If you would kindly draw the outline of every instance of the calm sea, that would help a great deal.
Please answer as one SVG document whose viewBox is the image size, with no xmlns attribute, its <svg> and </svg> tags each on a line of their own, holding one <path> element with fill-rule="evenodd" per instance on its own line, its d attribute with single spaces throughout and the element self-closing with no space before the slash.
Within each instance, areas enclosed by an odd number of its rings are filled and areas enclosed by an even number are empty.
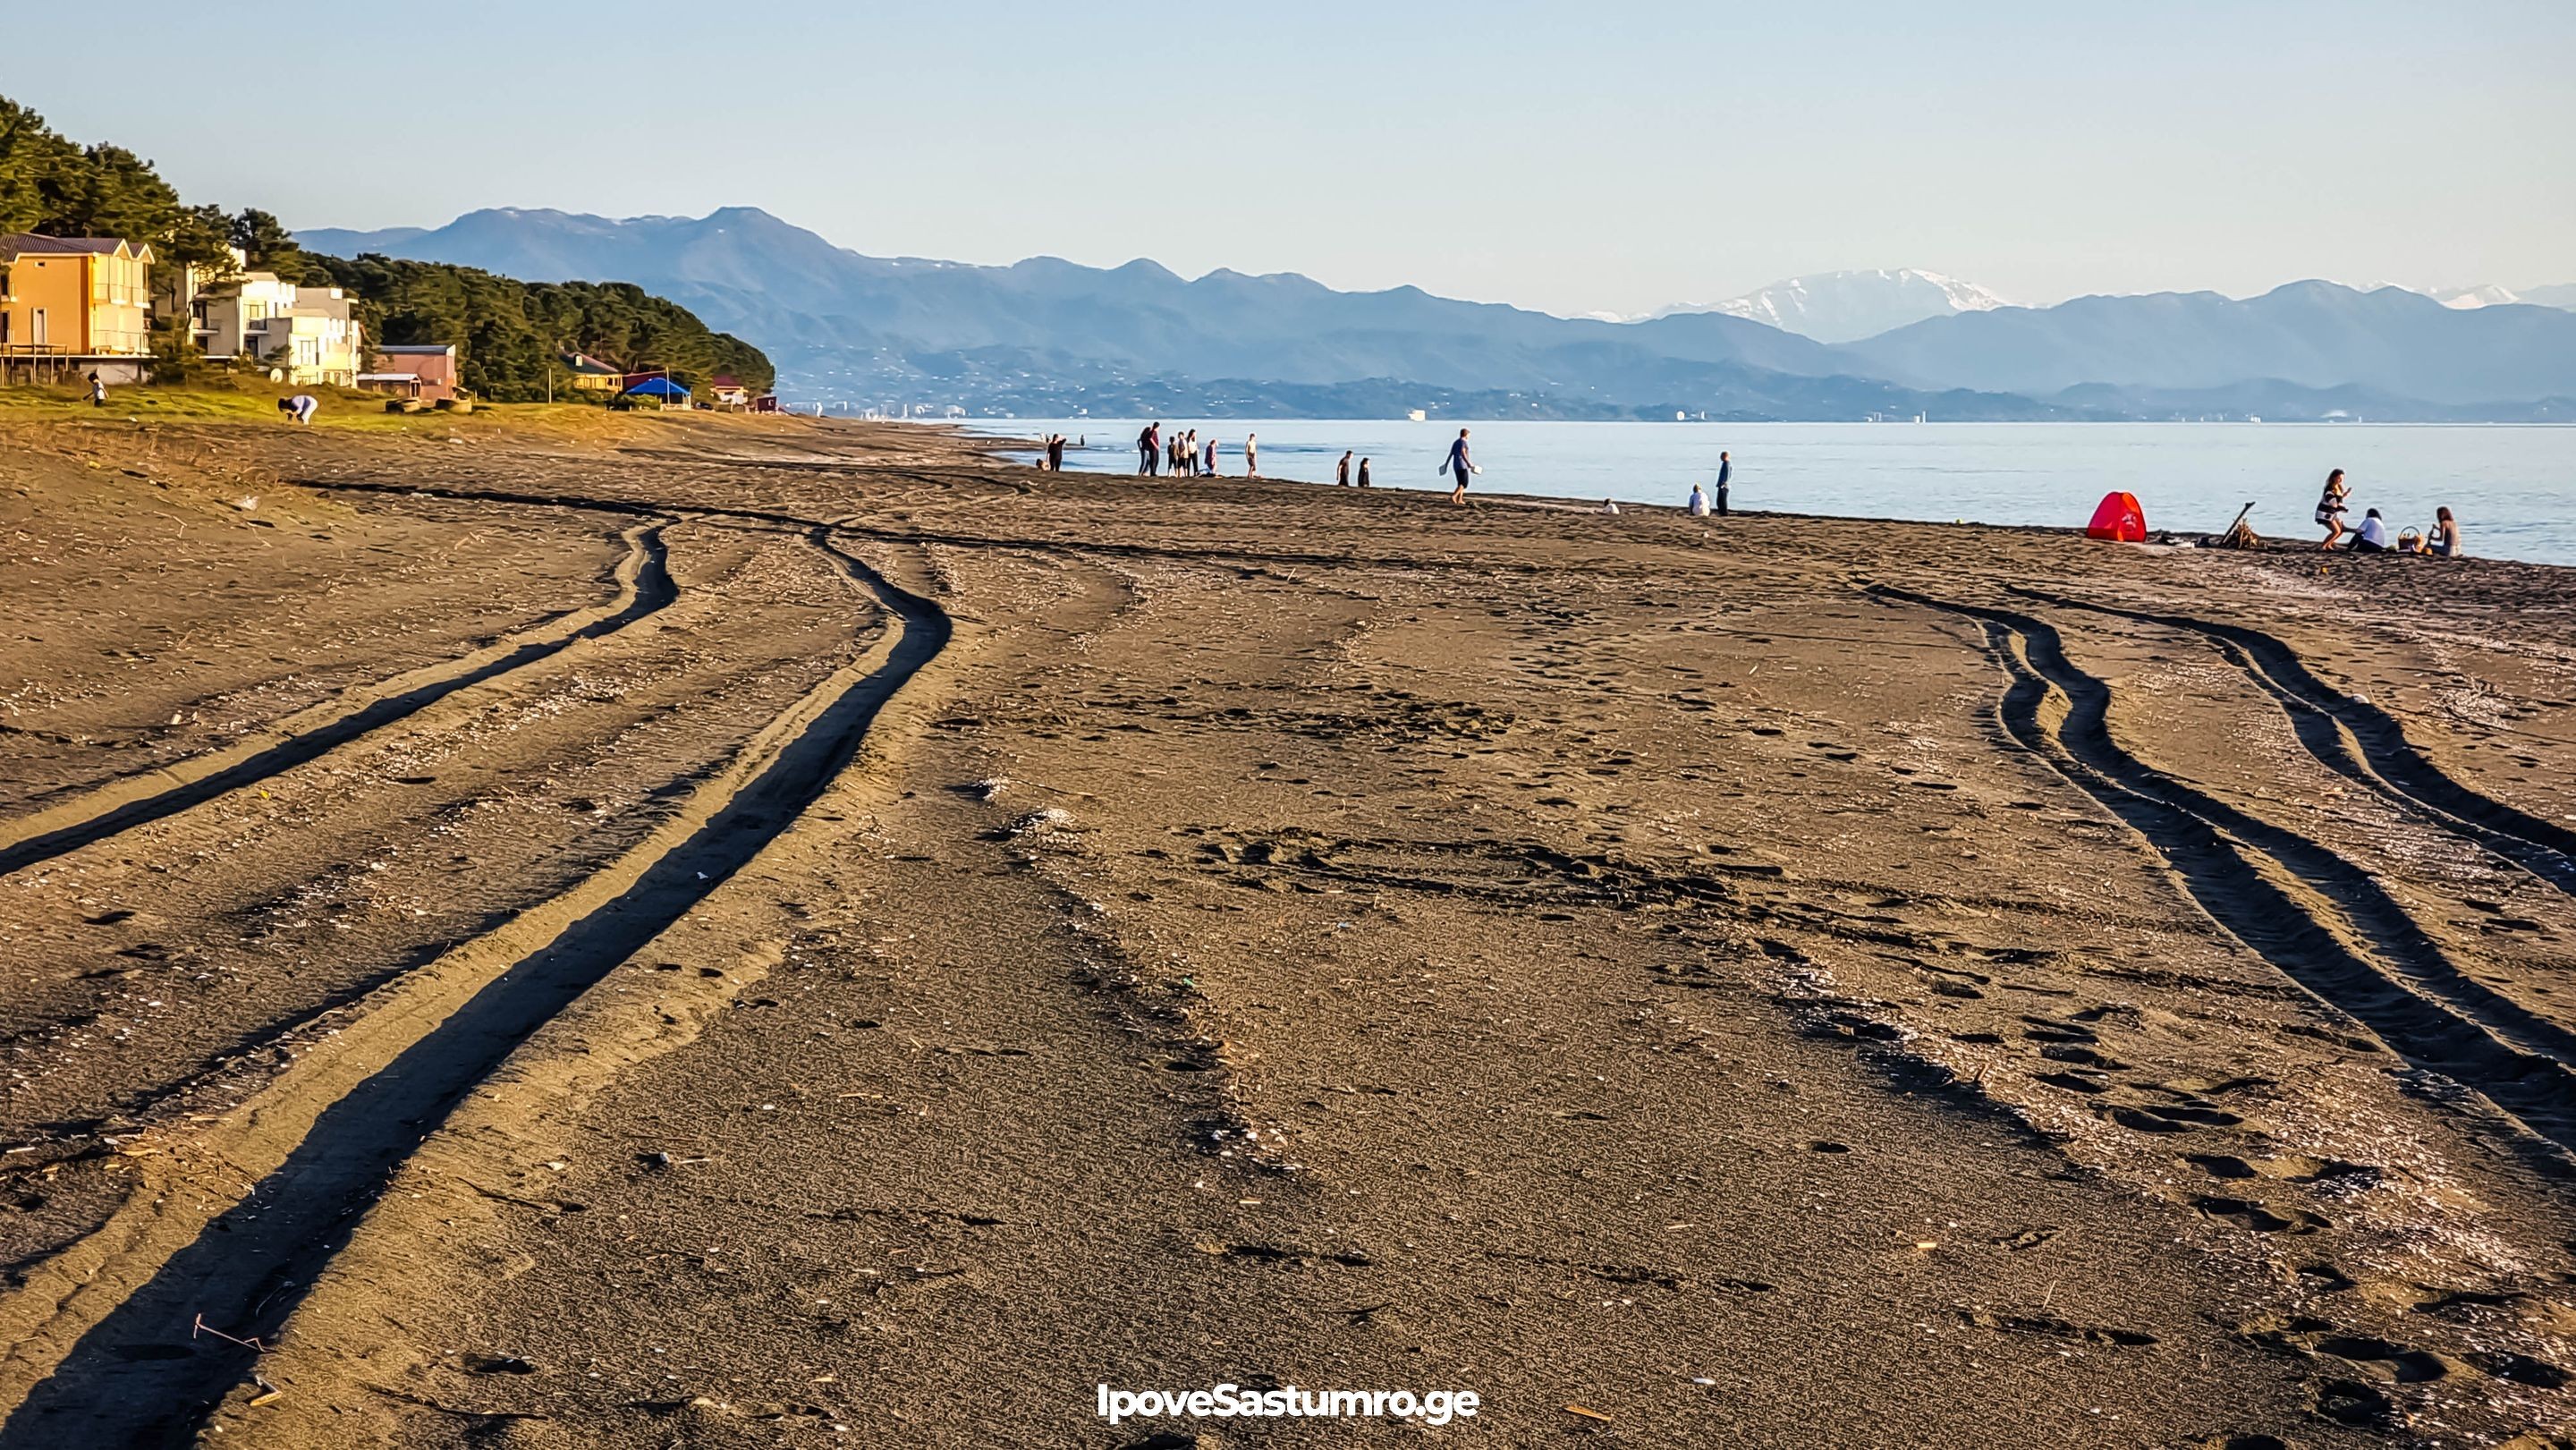
<svg viewBox="0 0 2576 1450">
<path fill-rule="evenodd" d="M 1735 508 L 1882 518 L 2082 527 L 2103 493 L 2122 489 L 2138 496 L 2152 529 L 2215 533 L 2251 500 L 2251 525 L 2266 537 L 2319 538 L 2311 516 L 2327 470 L 2342 466 L 2353 489 L 2349 521 L 2376 506 L 2395 530 L 2429 525 L 2436 505 L 2452 506 L 2472 554 L 2576 565 L 2576 427 L 2214 424 L 1777 424 L 1505 422 L 1471 423 L 1478 491 L 1680 505 L 1693 483 L 1713 480 L 1720 450 L 1732 452 Z M 1446 490 L 1436 471 L 1457 424 L 1372 421 L 1162 419 L 1221 440 L 1221 472 L 1239 474 L 1245 433 L 1258 434 L 1263 475 L 1327 483 L 1344 448 L 1371 459 L 1375 486 Z M 1131 472 L 1141 420 L 974 420 L 976 431 L 1027 437 L 1058 431 L 1088 444 L 1068 453 L 1068 468 Z"/>
</svg>

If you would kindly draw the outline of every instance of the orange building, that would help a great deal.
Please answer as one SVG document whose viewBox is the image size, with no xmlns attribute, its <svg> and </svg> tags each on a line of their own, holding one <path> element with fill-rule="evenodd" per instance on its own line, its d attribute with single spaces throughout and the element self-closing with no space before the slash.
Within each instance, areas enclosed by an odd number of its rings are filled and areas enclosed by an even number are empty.
<svg viewBox="0 0 2576 1450">
<path fill-rule="evenodd" d="M 21 234 L 0 235 L 0 357 L 140 358 L 149 355 L 148 268 L 153 258 L 149 247 L 115 238 L 68 238 Z"/>
</svg>

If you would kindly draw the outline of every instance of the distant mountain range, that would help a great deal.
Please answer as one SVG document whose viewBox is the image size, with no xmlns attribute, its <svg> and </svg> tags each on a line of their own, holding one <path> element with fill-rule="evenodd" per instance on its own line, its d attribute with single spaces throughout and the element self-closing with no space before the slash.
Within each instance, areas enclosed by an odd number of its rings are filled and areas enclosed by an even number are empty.
<svg viewBox="0 0 2576 1450">
<path fill-rule="evenodd" d="M 2428 296 L 2391 287 L 2368 292 L 2307 280 L 2241 301 L 2206 292 L 2080 298 L 2046 309 L 2008 308 L 1913 324 L 1845 348 L 1879 377 L 1990 390 L 2053 393 L 2078 383 L 2151 390 L 2214 390 L 2263 379 L 2318 390 L 2350 386 L 2447 408 L 2576 395 L 2576 313 L 2521 304 L 2454 310 Z"/>
<path fill-rule="evenodd" d="M 528 280 L 622 280 L 670 298 L 767 351 L 791 397 L 854 406 L 959 406 L 973 412 L 1399 416 L 1409 408 L 1462 417 L 1841 419 L 1922 414 L 1941 419 L 2084 419 L 2258 412 L 2271 418 L 2368 414 L 2372 417 L 2576 417 L 2576 314 L 2516 303 L 2458 310 L 2419 295 L 2304 282 L 2243 303 L 2208 294 L 2083 299 L 2049 309 L 2007 308 L 1985 291 L 1922 272 L 1846 273 L 1795 280 L 1716 308 L 1617 322 L 1441 298 L 1412 287 L 1349 294 L 1293 274 L 1179 276 L 1148 260 L 1103 270 L 1043 256 L 1004 267 L 861 255 L 750 207 L 695 217 L 600 218 L 546 210 L 479 210 L 440 228 L 299 232 L 303 246 L 339 256 L 368 252 L 469 265 Z M 1874 336 L 1829 344 L 1787 324 L 1842 335 L 1874 309 L 1918 319 Z"/>
<path fill-rule="evenodd" d="M 1745 295 L 1714 304 L 1678 304 L 1647 315 L 1654 318 L 1682 313 L 1711 312 L 1747 319 L 1826 343 L 1852 342 L 1913 323 L 1963 312 L 1992 310 L 2011 305 L 1990 291 L 1940 274 L 1911 269 L 1832 272 L 1788 279 Z"/>
</svg>

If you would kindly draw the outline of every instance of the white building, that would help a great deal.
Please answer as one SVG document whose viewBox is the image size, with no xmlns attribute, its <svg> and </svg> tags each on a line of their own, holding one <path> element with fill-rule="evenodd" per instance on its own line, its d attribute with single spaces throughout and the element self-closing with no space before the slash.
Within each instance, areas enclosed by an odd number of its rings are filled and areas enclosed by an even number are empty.
<svg viewBox="0 0 2576 1450">
<path fill-rule="evenodd" d="M 194 298 L 191 307 L 195 339 L 209 359 L 236 359 L 284 369 L 289 384 L 353 386 L 365 359 L 361 325 L 353 315 L 352 302 L 339 287 L 302 286 L 284 281 L 271 272 L 253 271 Z"/>
</svg>

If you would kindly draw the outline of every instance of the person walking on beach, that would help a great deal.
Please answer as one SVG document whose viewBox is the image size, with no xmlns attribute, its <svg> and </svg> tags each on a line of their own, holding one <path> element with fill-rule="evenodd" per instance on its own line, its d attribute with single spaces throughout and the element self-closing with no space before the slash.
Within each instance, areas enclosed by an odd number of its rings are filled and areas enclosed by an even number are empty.
<svg viewBox="0 0 2576 1450">
<path fill-rule="evenodd" d="M 1469 448 L 1469 430 L 1462 427 L 1439 472 L 1454 476 L 1451 503 L 1463 506 L 1471 474 L 1481 473 L 1481 469 L 1472 463 Z"/>
<path fill-rule="evenodd" d="M 1338 462 L 1336 482 L 1338 486 L 1347 487 L 1351 485 L 1351 467 L 1355 450 L 1347 450 Z"/>
<path fill-rule="evenodd" d="M 1258 477 L 1257 458 L 1257 435 L 1248 432 L 1244 447 L 1246 478 Z"/>
<path fill-rule="evenodd" d="M 1731 478 L 1731 461 L 1729 452 L 1722 451 L 1720 467 L 1715 486 L 1715 513 L 1721 517 L 1728 513 L 1729 486 Z"/>
<path fill-rule="evenodd" d="M 1687 513 L 1693 517 L 1707 517 L 1710 512 L 1710 504 L 1706 493 L 1700 484 L 1694 483 L 1692 487 L 1687 505 Z"/>
<path fill-rule="evenodd" d="M 1367 457 L 1359 460 L 1357 475 L 1357 487 L 1364 489 L 1372 487 L 1370 461 Z"/>
<path fill-rule="evenodd" d="M 107 389 L 103 380 L 94 369 L 88 374 L 89 392 L 89 399 L 93 407 L 105 407 L 107 399 Z"/>
<path fill-rule="evenodd" d="M 1150 424 L 1139 433 L 1138 444 L 1140 457 L 1138 473 L 1143 476 L 1152 476 L 1156 473 L 1161 449 L 1158 423 Z"/>
</svg>

